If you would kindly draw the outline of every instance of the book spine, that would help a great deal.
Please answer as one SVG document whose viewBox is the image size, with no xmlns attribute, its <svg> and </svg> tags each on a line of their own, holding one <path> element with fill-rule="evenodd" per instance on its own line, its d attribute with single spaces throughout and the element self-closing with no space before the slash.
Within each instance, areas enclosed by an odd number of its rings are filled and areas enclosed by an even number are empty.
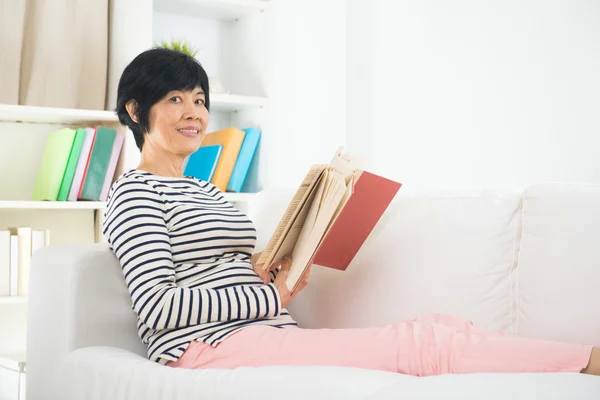
<svg viewBox="0 0 600 400">
<path fill-rule="evenodd" d="M 10 296 L 10 231 L 4 230 L 0 232 L 0 296 Z"/>
<path fill-rule="evenodd" d="M 241 192 L 251 164 L 257 149 L 261 134 L 260 130 L 253 128 L 244 129 L 245 135 L 239 154 L 227 186 L 227 191 L 232 192 Z"/>
</svg>

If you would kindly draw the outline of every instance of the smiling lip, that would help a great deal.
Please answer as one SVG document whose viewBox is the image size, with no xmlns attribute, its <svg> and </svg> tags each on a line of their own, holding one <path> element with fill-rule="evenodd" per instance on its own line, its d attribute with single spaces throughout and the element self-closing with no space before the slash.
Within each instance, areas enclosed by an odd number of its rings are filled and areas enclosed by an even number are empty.
<svg viewBox="0 0 600 400">
<path fill-rule="evenodd" d="M 185 126 L 187 127 L 178 128 L 177 131 L 183 135 L 187 137 L 193 138 L 197 137 L 200 132 L 200 129 L 196 127 L 192 126 Z"/>
</svg>

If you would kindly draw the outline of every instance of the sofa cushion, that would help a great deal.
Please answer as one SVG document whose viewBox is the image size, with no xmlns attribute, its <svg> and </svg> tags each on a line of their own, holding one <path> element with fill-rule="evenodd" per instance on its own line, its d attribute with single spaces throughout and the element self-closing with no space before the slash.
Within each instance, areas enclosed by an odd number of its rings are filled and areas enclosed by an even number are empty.
<svg viewBox="0 0 600 400">
<path fill-rule="evenodd" d="M 523 231 L 518 270 L 518 291 L 517 304 L 518 308 L 517 329 L 518 334 L 532 337 L 600 345 L 600 185 L 580 184 L 546 184 L 529 187 L 524 193 L 523 208 Z"/>
<path fill-rule="evenodd" d="M 289 307 L 293 317 L 304 327 L 328 327 L 332 328 L 376 326 L 412 318 L 426 313 L 446 313 L 473 320 L 478 325 L 492 329 L 510 329 L 514 314 L 511 298 L 512 285 L 510 275 L 515 266 L 520 230 L 520 197 L 518 193 L 485 192 L 469 193 L 419 193 L 403 187 L 400 191 L 347 270 L 342 272 L 320 267 L 313 268 L 310 285 L 299 294 Z M 250 215 L 256 221 L 259 232 L 259 246 L 264 246 L 294 192 L 262 193 L 249 208 Z"/>
</svg>

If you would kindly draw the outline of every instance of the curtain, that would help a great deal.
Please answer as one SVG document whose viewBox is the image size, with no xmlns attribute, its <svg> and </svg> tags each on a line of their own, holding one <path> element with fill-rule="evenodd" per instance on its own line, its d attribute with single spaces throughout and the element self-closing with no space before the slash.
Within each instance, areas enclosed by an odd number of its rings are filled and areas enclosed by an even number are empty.
<svg viewBox="0 0 600 400">
<path fill-rule="evenodd" d="M 108 0 L 0 0 L 0 103 L 40 106 L 91 109 L 104 109 L 106 93 L 108 53 Z"/>
</svg>

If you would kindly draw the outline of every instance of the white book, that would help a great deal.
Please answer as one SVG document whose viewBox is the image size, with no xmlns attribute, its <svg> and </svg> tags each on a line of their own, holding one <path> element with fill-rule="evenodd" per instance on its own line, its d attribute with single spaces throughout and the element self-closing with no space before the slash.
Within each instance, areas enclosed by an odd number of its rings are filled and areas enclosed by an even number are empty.
<svg viewBox="0 0 600 400">
<path fill-rule="evenodd" d="M 31 243 L 31 255 L 33 256 L 34 253 L 39 249 L 45 246 L 46 244 L 46 230 L 34 229 L 32 230 Z"/>
<path fill-rule="evenodd" d="M 0 296 L 10 296 L 10 248 L 11 246 L 10 231 L 6 230 L 0 230 Z"/>
<path fill-rule="evenodd" d="M 18 235 L 18 296 L 28 296 L 29 273 L 32 250 L 32 227 L 19 227 L 17 228 L 11 228 L 12 235 Z"/>
<path fill-rule="evenodd" d="M 10 238 L 10 258 L 10 296 L 18 296 L 18 282 L 19 260 L 19 239 L 17 235 L 11 235 Z"/>
</svg>

